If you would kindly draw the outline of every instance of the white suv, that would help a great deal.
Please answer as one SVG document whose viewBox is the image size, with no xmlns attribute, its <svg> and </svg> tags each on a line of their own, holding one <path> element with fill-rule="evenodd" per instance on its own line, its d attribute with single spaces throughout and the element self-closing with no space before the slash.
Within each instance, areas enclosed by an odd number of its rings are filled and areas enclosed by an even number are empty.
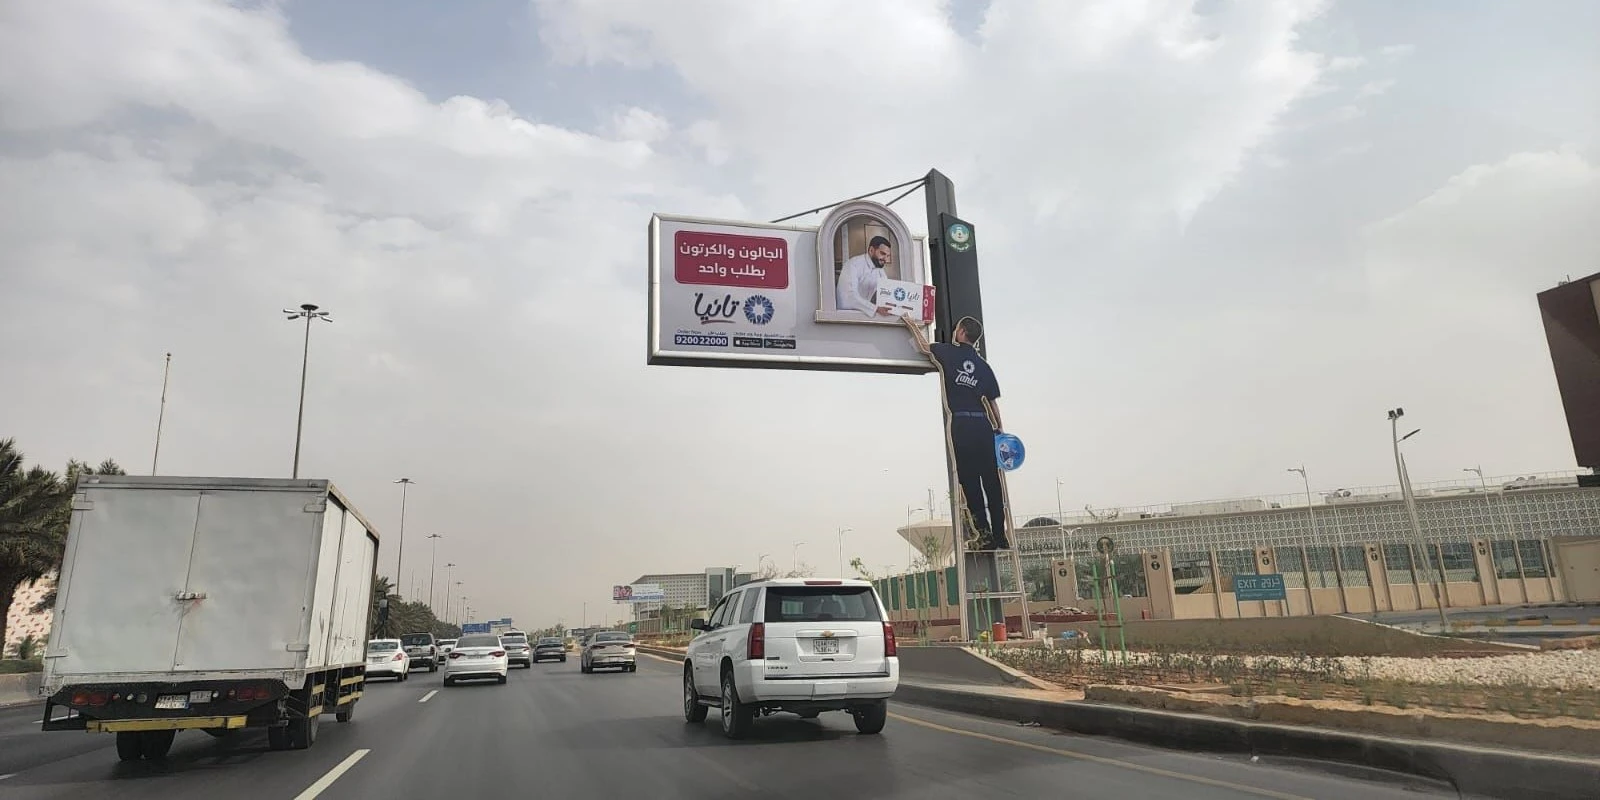
<svg viewBox="0 0 1600 800">
<path fill-rule="evenodd" d="M 888 699 L 898 688 L 899 666 L 892 624 L 871 583 L 861 580 L 777 579 L 742 585 L 721 599 L 707 621 L 695 620 L 691 626 L 699 632 L 688 648 L 683 671 L 684 716 L 691 723 L 703 722 L 710 706 L 720 708 L 723 731 L 730 738 L 744 738 L 754 718 L 784 711 L 809 719 L 825 711 L 848 711 L 861 734 L 878 734 L 886 724 Z"/>
</svg>

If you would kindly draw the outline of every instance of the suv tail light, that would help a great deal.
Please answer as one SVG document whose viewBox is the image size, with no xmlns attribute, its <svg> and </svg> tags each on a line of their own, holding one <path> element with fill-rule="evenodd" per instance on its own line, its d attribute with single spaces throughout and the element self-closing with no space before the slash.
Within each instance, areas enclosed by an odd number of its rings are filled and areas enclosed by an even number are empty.
<svg viewBox="0 0 1600 800">
<path fill-rule="evenodd" d="M 886 656 L 897 656 L 897 645 L 893 623 L 891 622 L 883 622 L 884 638 L 884 651 Z"/>
<path fill-rule="evenodd" d="M 748 637 L 747 654 L 747 660 L 765 660 L 764 623 L 757 622 L 751 624 Z"/>
</svg>

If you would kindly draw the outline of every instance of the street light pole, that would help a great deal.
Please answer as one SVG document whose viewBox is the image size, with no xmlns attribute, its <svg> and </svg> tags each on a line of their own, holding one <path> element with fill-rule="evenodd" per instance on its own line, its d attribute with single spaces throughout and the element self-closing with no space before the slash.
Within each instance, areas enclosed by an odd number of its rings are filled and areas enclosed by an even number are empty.
<svg viewBox="0 0 1600 800">
<path fill-rule="evenodd" d="M 403 550 L 406 512 L 407 490 L 415 481 L 408 477 L 402 477 L 391 482 L 402 485 L 402 505 L 400 517 L 397 565 L 395 580 L 397 584 L 401 582 L 403 575 Z"/>
<path fill-rule="evenodd" d="M 838 574 L 841 578 L 845 577 L 844 564 L 844 556 L 843 543 L 845 533 L 852 531 L 854 529 L 847 527 L 840 527 L 838 530 L 838 550 L 839 570 Z"/>
<path fill-rule="evenodd" d="M 300 456 L 306 383 L 307 379 L 309 350 L 309 339 L 312 320 L 319 320 L 332 323 L 327 311 L 318 311 L 319 307 L 314 304 L 306 303 L 301 305 L 299 311 L 285 309 L 284 312 L 289 320 L 304 319 L 306 323 L 304 341 L 301 380 L 292 476 L 297 479 Z"/>
<path fill-rule="evenodd" d="M 798 549 L 806 543 L 803 542 L 798 542 L 793 544 L 793 560 L 792 571 L 796 576 L 798 573 Z"/>
<path fill-rule="evenodd" d="M 447 573 L 445 607 L 445 621 L 449 622 L 449 596 L 453 582 L 453 569 L 456 565 L 453 561 L 446 564 Z"/>
<path fill-rule="evenodd" d="M 1064 510 L 1062 501 L 1061 490 L 1064 483 L 1062 478 L 1056 477 L 1056 496 L 1058 507 L 1058 515 L 1057 519 L 1058 531 L 1062 553 L 1062 559 L 1066 560 L 1068 556 L 1066 544 L 1066 532 L 1064 518 Z"/>
<path fill-rule="evenodd" d="M 1422 534 L 1411 485 L 1403 456 L 1400 449 L 1400 443 L 1420 432 L 1420 428 L 1412 431 L 1403 436 L 1398 436 L 1398 421 L 1404 414 L 1403 407 L 1388 410 L 1387 415 L 1391 425 L 1391 435 L 1398 477 L 1401 485 L 1402 496 L 1410 524 L 1413 539 L 1421 556 L 1428 562 L 1433 562 Z M 1441 634 L 1448 632 L 1448 619 L 1444 604 L 1442 588 L 1443 577 L 1441 569 L 1435 579 L 1430 581 L 1438 610 L 1441 624 Z"/>
<path fill-rule="evenodd" d="M 461 610 L 464 606 L 465 600 L 465 595 L 459 595 L 460 602 L 454 606 L 454 610 L 452 624 L 460 625 Z M 463 581 L 457 581 L 453 583 L 455 593 L 459 593 L 464 583 Z"/>
<path fill-rule="evenodd" d="M 435 575 L 437 556 L 437 540 L 443 538 L 442 535 L 435 533 L 426 537 L 432 541 L 432 558 L 430 564 L 430 589 L 428 603 L 430 610 L 435 610 L 434 602 L 436 598 L 435 589 Z"/>
<path fill-rule="evenodd" d="M 1509 532 L 1503 524 L 1501 519 L 1495 514 L 1493 506 L 1489 498 L 1489 492 L 1484 474 L 1481 466 L 1463 469 L 1463 471 L 1474 472 L 1480 478 L 1480 485 L 1486 509 L 1489 513 L 1491 526 L 1498 529 L 1509 537 Z"/>
<path fill-rule="evenodd" d="M 152 462 L 151 475 L 156 475 L 161 439 L 170 373 L 170 365 L 173 356 L 169 351 L 165 356 L 165 363 L 163 381 L 155 440 Z"/>
<path fill-rule="evenodd" d="M 1314 544 L 1317 542 L 1317 532 L 1313 500 L 1306 468 L 1303 463 L 1300 467 L 1287 469 L 1287 471 L 1300 474 L 1304 482 L 1310 529 L 1310 542 Z"/>
</svg>

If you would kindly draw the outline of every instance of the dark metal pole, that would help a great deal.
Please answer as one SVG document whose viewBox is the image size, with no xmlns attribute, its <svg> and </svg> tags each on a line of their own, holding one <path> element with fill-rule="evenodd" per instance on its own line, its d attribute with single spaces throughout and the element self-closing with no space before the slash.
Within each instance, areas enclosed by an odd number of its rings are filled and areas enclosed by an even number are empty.
<svg viewBox="0 0 1600 800">
<path fill-rule="evenodd" d="M 309 349 L 309 337 L 313 313 L 316 307 L 312 305 L 303 306 L 307 311 L 305 315 L 306 321 L 299 402 L 292 474 L 292 478 L 297 478 L 300 457 L 305 395 Z"/>
<path fill-rule="evenodd" d="M 169 351 L 165 357 L 165 362 L 163 382 L 153 456 L 152 463 L 151 476 L 156 475 L 161 439 L 170 373 L 170 366 L 172 355 Z"/>
</svg>

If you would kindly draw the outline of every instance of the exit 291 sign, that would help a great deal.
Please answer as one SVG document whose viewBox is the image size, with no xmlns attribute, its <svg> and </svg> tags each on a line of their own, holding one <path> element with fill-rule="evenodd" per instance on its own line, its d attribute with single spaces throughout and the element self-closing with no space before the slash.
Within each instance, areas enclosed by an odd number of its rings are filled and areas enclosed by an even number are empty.
<svg viewBox="0 0 1600 800">
<path fill-rule="evenodd" d="M 1283 576 L 1279 574 L 1260 574 L 1256 575 L 1234 575 L 1234 587 L 1237 601 L 1280 601 L 1286 599 L 1286 588 Z"/>
</svg>

